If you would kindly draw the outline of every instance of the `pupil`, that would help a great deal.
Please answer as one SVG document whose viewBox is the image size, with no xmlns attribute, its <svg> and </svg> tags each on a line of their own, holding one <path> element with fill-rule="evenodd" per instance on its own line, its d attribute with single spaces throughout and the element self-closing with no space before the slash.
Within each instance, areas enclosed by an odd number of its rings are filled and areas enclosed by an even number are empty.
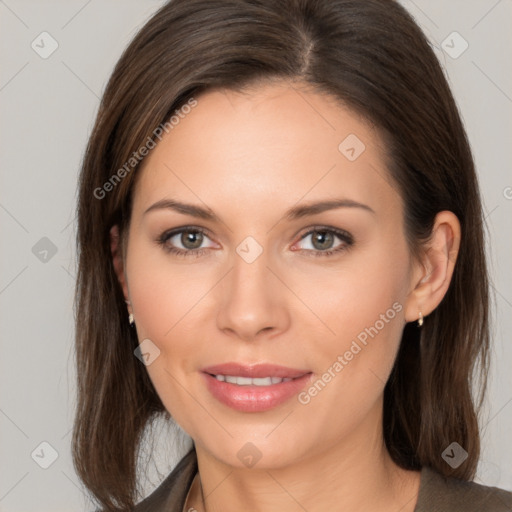
<svg viewBox="0 0 512 512">
<path fill-rule="evenodd" d="M 316 231 L 313 237 L 313 245 L 318 249 L 323 250 L 328 249 L 331 245 L 333 241 L 333 234 L 325 231 Z"/>
<path fill-rule="evenodd" d="M 194 249 L 200 247 L 202 242 L 202 233 L 194 231 L 190 231 L 182 233 L 181 240 L 183 246 L 189 249 Z"/>
</svg>

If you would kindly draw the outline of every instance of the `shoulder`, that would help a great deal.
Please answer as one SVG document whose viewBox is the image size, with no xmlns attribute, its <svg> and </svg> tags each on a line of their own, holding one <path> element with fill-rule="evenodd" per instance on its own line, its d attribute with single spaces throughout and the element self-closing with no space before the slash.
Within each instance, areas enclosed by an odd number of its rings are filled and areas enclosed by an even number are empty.
<svg viewBox="0 0 512 512">
<path fill-rule="evenodd" d="M 146 498 L 135 506 L 132 512 L 182 512 L 187 493 L 194 477 L 197 471 L 197 457 L 194 449 L 191 449 L 180 461 L 174 469 L 156 489 Z"/>
<path fill-rule="evenodd" d="M 417 505 L 414 512 L 455 512 L 459 511 L 468 512 L 512 512 L 512 493 L 495 487 L 489 487 L 475 483 L 443 476 L 430 468 L 424 467 L 421 472 L 421 480 Z"/>
</svg>

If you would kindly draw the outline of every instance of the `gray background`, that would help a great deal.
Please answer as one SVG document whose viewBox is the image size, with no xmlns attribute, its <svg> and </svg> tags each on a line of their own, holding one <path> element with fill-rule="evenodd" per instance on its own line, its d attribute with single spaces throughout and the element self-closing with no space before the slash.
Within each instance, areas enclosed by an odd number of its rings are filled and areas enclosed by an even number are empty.
<svg viewBox="0 0 512 512">
<path fill-rule="evenodd" d="M 131 38 L 162 2 L 155 0 L 46 0 L 0 0 L 0 131 L 0 235 L 0 322 L 1 336 L 0 381 L 0 512 L 82 511 L 92 510 L 71 465 L 70 444 L 74 402 L 73 333 L 72 299 L 75 274 L 74 241 L 74 211 L 77 173 L 104 86 L 118 57 Z M 512 202 L 511 146 L 512 134 L 511 0 L 402 0 L 430 38 L 445 69 L 459 105 L 475 155 L 489 224 L 489 252 L 496 306 L 492 375 L 483 425 L 483 454 L 476 481 L 512 490 L 512 342 L 512 274 L 510 270 L 512 247 L 510 233 Z M 149 471 L 145 487 L 148 493 L 186 450 L 187 436 L 162 429 L 155 449 L 160 455 Z M 54 39 L 59 47 L 45 59 L 40 55 L 51 50 Z M 51 36 L 39 36 L 45 30 Z"/>
</svg>

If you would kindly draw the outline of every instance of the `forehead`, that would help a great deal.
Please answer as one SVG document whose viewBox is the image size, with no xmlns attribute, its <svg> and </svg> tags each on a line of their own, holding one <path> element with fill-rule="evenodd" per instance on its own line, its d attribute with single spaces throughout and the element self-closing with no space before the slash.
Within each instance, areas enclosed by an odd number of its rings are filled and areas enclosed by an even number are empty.
<svg viewBox="0 0 512 512">
<path fill-rule="evenodd" d="M 238 92 L 227 90 L 209 90 L 196 97 L 197 105 L 181 116 L 179 122 L 163 138 L 145 159 L 138 182 L 135 203 L 144 206 L 167 195 L 184 195 L 195 202 L 199 199 L 218 207 L 228 201 L 232 205 L 256 209 L 268 197 L 280 198 L 289 205 L 303 198 L 311 200 L 328 196 L 350 195 L 353 200 L 384 202 L 388 206 L 399 199 L 385 167 L 385 150 L 377 130 L 364 119 L 341 104 L 332 97 L 314 90 L 285 82 L 265 85 Z"/>
</svg>

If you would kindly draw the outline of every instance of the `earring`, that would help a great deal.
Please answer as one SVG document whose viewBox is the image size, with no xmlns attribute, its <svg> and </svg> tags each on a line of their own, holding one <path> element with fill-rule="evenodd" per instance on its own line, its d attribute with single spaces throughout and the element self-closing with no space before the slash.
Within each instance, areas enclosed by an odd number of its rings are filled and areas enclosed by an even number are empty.
<svg viewBox="0 0 512 512">
<path fill-rule="evenodd" d="M 418 327 L 421 327 L 422 326 L 424 321 L 423 320 L 423 316 L 421 312 L 419 312 L 419 317 L 417 323 L 418 323 Z"/>
<path fill-rule="evenodd" d="M 130 327 L 134 325 L 134 317 L 133 313 L 129 313 L 129 317 L 128 318 Z M 125 302 L 127 305 L 131 305 L 131 302 L 129 300 L 125 300 Z"/>
</svg>

